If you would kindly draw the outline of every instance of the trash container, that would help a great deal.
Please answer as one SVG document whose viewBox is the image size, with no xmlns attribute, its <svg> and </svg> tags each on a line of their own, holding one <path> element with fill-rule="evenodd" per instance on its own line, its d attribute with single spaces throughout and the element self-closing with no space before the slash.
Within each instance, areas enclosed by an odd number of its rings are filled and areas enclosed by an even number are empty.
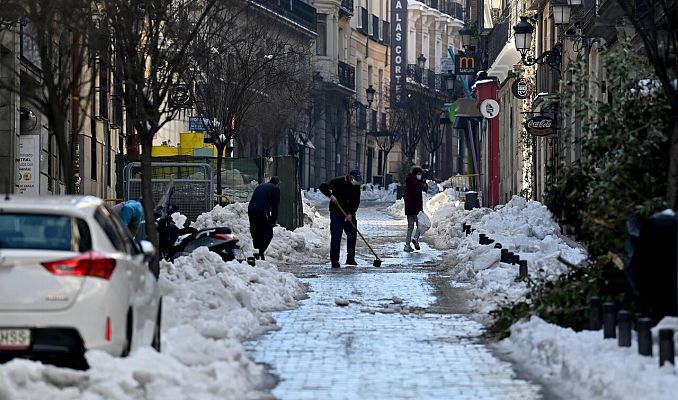
<svg viewBox="0 0 678 400">
<path fill-rule="evenodd" d="M 678 315 L 678 286 L 677 261 L 678 217 L 671 209 L 654 214 L 646 219 L 630 219 L 626 225 L 625 256 L 625 276 L 633 293 L 638 301 L 642 313 L 649 316 L 656 322 L 669 315 L 673 316 Z"/>
<path fill-rule="evenodd" d="M 472 191 L 465 193 L 465 201 L 464 206 L 465 210 L 471 210 L 471 209 L 480 207 L 479 203 L 478 194 L 477 192 Z"/>
<path fill-rule="evenodd" d="M 396 197 L 397 195 L 396 199 L 398 200 L 402 198 L 403 198 L 404 194 L 405 188 L 403 185 L 399 185 L 397 188 Z"/>
</svg>

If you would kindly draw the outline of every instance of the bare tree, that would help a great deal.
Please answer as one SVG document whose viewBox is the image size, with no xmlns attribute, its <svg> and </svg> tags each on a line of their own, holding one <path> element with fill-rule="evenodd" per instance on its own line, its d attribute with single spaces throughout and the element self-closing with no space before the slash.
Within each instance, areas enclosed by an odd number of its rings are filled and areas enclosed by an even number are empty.
<svg viewBox="0 0 678 400">
<path fill-rule="evenodd" d="M 631 22 L 635 29 L 635 33 L 641 40 L 644 46 L 645 53 L 661 84 L 662 89 L 669 100 L 673 121 L 672 130 L 669 134 L 671 141 L 669 150 L 670 158 L 667 186 L 667 201 L 669 206 L 674 209 L 678 209 L 678 89 L 677 76 L 678 54 L 678 6 L 674 0 L 616 0 L 625 15 Z"/>
<path fill-rule="evenodd" d="M 86 73 L 89 65 L 87 56 L 93 54 L 90 50 L 90 44 L 97 39 L 97 32 L 90 1 L 80 0 L 0 0 L 0 18 L 8 29 L 18 29 L 20 24 L 25 47 L 30 46 L 34 51 L 31 55 L 31 60 L 40 70 L 39 81 L 33 83 L 30 79 L 21 79 L 21 68 L 7 67 L 15 76 L 7 80 L 0 80 L 2 89 L 21 94 L 47 118 L 50 132 L 56 139 L 58 155 L 66 192 L 71 194 L 76 192 L 76 179 L 75 172 L 78 161 L 78 139 L 91 96 L 93 87 Z M 20 79 L 21 86 L 13 83 Z"/>
<path fill-rule="evenodd" d="M 272 24 L 269 18 L 253 7 L 248 7 L 222 11 L 201 29 L 198 45 L 194 46 L 192 56 L 195 61 L 189 79 L 196 81 L 195 100 L 197 112 L 205 121 L 207 133 L 211 136 L 217 148 L 217 170 L 221 171 L 223 150 L 228 142 L 238 137 L 244 126 L 257 126 L 247 119 L 259 120 L 263 112 L 272 113 L 261 118 L 271 120 L 288 119 L 289 115 L 274 115 L 293 111 L 299 98 L 291 98 L 289 94 L 296 93 L 310 81 L 310 41 L 293 37 L 280 24 Z M 267 133 L 278 136 L 285 131 L 286 122 L 271 128 L 270 132 L 261 132 L 259 137 L 265 140 Z M 221 194 L 222 187 L 221 174 L 217 173 L 217 192 Z"/>
<path fill-rule="evenodd" d="M 399 127 L 401 133 L 400 137 L 401 147 L 403 154 L 409 163 L 413 164 L 417 148 L 422 138 L 423 133 L 427 130 L 431 121 L 428 112 L 422 106 L 422 102 L 426 102 L 426 98 L 427 94 L 419 91 L 411 91 L 404 99 L 400 105 L 395 109 L 394 116 L 394 125 Z"/>
<path fill-rule="evenodd" d="M 422 136 L 422 143 L 424 147 L 428 152 L 428 161 L 431 169 L 435 171 L 436 154 L 443 142 L 443 138 L 445 131 L 441 125 L 440 121 L 444 99 L 441 92 L 437 91 L 429 96 L 424 96 L 420 104 L 422 116 L 428 120 L 424 125 L 424 130 Z"/>
<path fill-rule="evenodd" d="M 216 9 L 217 0 L 155 0 L 144 2 L 133 0 L 98 0 L 98 4 L 114 36 L 114 41 L 120 66 L 118 73 L 122 82 L 122 96 L 133 124 L 135 133 L 141 145 L 142 191 L 144 212 L 148 219 L 155 214 L 152 187 L 152 148 L 154 136 L 165 124 L 174 119 L 179 110 L 168 98 L 181 82 L 181 74 L 188 66 L 188 60 L 196 37 L 202 26 Z M 148 237 L 157 247 L 158 239 L 155 224 L 149 222 L 146 227 Z M 158 260 L 156 255 L 151 267 L 155 274 L 159 273 Z"/>
<path fill-rule="evenodd" d="M 383 134 L 375 137 L 376 146 L 384 153 L 384 155 L 382 162 L 383 179 L 384 187 L 386 182 L 386 176 L 388 168 L 388 158 L 390 153 L 398 142 L 400 141 L 401 132 L 403 127 L 401 126 L 402 119 L 397 117 L 397 109 L 391 108 L 386 110 L 390 128 L 383 132 Z"/>
</svg>

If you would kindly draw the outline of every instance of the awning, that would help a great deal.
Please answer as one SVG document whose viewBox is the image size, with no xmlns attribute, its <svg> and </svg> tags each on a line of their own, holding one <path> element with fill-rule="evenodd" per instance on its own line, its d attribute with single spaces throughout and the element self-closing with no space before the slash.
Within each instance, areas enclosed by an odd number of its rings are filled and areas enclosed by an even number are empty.
<svg viewBox="0 0 678 400">
<path fill-rule="evenodd" d="M 455 114 L 457 118 L 462 117 L 483 118 L 476 104 L 476 100 L 472 98 L 460 98 L 455 101 L 456 110 Z"/>
</svg>

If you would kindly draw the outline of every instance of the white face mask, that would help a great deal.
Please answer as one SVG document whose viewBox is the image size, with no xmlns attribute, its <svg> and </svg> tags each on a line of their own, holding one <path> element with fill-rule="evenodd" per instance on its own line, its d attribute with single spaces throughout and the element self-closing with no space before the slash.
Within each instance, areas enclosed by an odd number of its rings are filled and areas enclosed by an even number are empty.
<svg viewBox="0 0 678 400">
<path fill-rule="evenodd" d="M 360 182 L 359 182 L 353 178 L 351 178 L 351 181 L 352 185 L 357 186 L 361 185 L 360 184 Z"/>
<path fill-rule="evenodd" d="M 422 175 L 418 174 L 419 175 L 416 175 L 417 180 L 422 180 Z"/>
</svg>

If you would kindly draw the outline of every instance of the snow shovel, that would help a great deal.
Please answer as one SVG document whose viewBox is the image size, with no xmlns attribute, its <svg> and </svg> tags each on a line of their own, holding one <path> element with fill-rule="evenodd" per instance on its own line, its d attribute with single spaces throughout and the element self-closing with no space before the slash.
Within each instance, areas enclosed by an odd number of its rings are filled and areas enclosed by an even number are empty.
<svg viewBox="0 0 678 400">
<path fill-rule="evenodd" d="M 382 261 L 378 256 L 370 245 L 367 241 L 354 224 L 352 220 L 352 219 L 348 221 L 351 225 L 357 232 L 376 258 L 373 263 L 374 268 L 375 267 L 380 267 L 382 262 Z M 346 213 L 341 206 L 340 206 L 337 201 L 335 204 L 339 209 L 345 217 L 348 217 Z"/>
</svg>

